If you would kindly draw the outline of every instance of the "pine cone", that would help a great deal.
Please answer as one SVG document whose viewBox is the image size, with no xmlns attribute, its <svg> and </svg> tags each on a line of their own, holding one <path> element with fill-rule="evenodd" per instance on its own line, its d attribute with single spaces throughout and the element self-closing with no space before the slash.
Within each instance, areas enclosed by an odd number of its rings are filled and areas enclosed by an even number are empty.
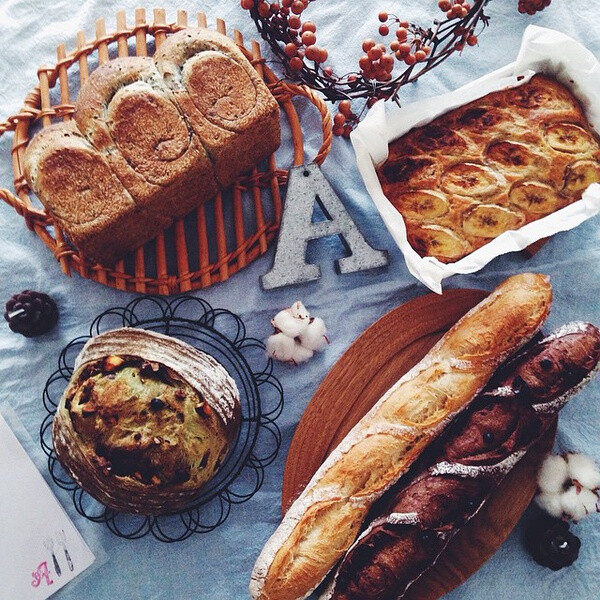
<svg viewBox="0 0 600 600">
<path fill-rule="evenodd" d="M 537 563 L 556 571 L 564 567 L 572 565 L 578 557 L 581 544 L 580 540 L 569 531 L 569 524 L 565 521 L 544 515 L 538 515 L 525 530 L 525 544 L 527 549 Z"/>
<path fill-rule="evenodd" d="M 47 294 L 30 290 L 24 290 L 23 292 L 13 295 L 6 303 L 4 317 L 12 331 L 23 335 L 26 337 L 32 337 L 40 335 L 47 332 L 53 328 L 57 322 L 58 318 L 58 310 L 55 302 Z"/>
</svg>

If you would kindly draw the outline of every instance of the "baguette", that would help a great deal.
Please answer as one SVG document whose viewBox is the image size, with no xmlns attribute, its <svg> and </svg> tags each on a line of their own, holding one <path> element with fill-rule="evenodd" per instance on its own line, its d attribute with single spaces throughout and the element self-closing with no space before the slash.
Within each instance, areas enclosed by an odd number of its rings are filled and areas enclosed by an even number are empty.
<svg viewBox="0 0 600 600">
<path fill-rule="evenodd" d="M 590 324 L 572 323 L 533 346 L 506 366 L 498 378 L 480 394 L 471 410 L 445 433 L 443 446 L 433 465 L 416 475 L 412 481 L 392 490 L 379 513 L 344 557 L 329 588 L 322 596 L 322 600 L 401 600 L 412 583 L 431 567 L 456 533 L 478 512 L 506 475 L 547 429 L 566 402 L 591 376 L 598 367 L 600 356 L 600 330 Z"/>
<path fill-rule="evenodd" d="M 355 540 L 364 519 L 375 501 L 402 476 L 424 449 L 460 411 L 464 409 L 488 381 L 499 364 L 527 341 L 538 331 L 548 314 L 551 302 L 551 287 L 545 275 L 521 274 L 507 279 L 486 299 L 459 320 L 419 363 L 398 381 L 351 431 L 325 461 L 289 510 L 280 526 L 266 544 L 255 565 L 250 585 L 251 595 L 258 600 L 293 600 L 306 597 L 324 578 Z"/>
</svg>

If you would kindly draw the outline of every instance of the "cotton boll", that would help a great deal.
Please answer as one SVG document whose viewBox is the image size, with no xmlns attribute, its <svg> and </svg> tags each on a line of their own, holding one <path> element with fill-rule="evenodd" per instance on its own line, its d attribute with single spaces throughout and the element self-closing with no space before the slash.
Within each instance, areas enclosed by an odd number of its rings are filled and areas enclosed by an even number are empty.
<svg viewBox="0 0 600 600">
<path fill-rule="evenodd" d="M 287 336 L 292 339 L 304 333 L 309 322 L 309 319 L 294 317 L 287 309 L 281 311 L 273 318 L 271 322 L 274 327 Z"/>
<path fill-rule="evenodd" d="M 266 342 L 266 351 L 269 356 L 281 361 L 288 362 L 293 360 L 295 351 L 295 347 L 297 344 L 293 338 L 287 336 L 283 333 L 277 333 L 269 337 Z"/>
<path fill-rule="evenodd" d="M 575 454 L 569 453 L 566 457 L 568 468 L 568 474 L 570 478 L 575 480 L 587 489 L 592 490 L 600 487 L 600 471 L 592 459 L 585 455 L 581 454 Z"/>
<path fill-rule="evenodd" d="M 305 320 L 309 319 L 310 315 L 308 311 L 305 307 L 301 301 L 296 301 L 288 310 L 293 317 L 300 319 Z"/>
<path fill-rule="evenodd" d="M 555 494 L 563 491 L 563 485 L 569 478 L 567 461 L 560 455 L 550 455 L 545 458 L 542 464 L 537 476 L 538 487 L 542 492 Z"/>
<path fill-rule="evenodd" d="M 568 490 L 561 495 L 561 504 L 563 512 L 576 522 L 590 514 L 598 511 L 598 505 L 599 497 L 593 492 L 585 488 L 579 488 L 576 486 L 571 486 Z"/>
<path fill-rule="evenodd" d="M 326 329 L 323 319 L 316 317 L 311 319 L 305 331 L 300 337 L 300 343 L 306 348 L 316 351 L 320 351 L 327 345 L 328 341 L 326 337 Z"/>
<path fill-rule="evenodd" d="M 294 342 L 294 346 L 293 353 L 291 360 L 297 364 L 299 364 L 308 361 L 313 356 L 314 352 L 310 349 L 303 347 L 299 342 Z"/>
<path fill-rule="evenodd" d="M 563 513 L 561 498 L 562 494 L 558 493 L 543 493 L 538 495 L 534 498 L 540 508 L 553 517 L 560 518 Z"/>
</svg>

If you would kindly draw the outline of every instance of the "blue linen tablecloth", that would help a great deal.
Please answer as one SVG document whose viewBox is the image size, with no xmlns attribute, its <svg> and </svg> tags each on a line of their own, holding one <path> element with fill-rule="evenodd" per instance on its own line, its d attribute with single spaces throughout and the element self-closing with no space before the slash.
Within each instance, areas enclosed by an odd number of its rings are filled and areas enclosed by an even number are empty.
<svg viewBox="0 0 600 600">
<path fill-rule="evenodd" d="M 132 599 L 188 599 L 235 600 L 248 597 L 247 586 L 252 566 L 263 544 L 279 523 L 281 480 L 286 454 L 296 425 L 313 393 L 338 358 L 366 327 L 397 305 L 429 292 L 411 276 L 357 175 L 350 142 L 336 138 L 323 171 L 372 245 L 389 250 L 390 267 L 344 276 L 335 273 L 332 259 L 341 255 L 341 248 L 326 239 L 313 244 L 310 253 L 322 265 L 322 279 L 303 286 L 263 292 L 258 279 L 272 266 L 273 250 L 228 281 L 194 294 L 242 316 L 252 337 L 264 338 L 270 333 L 269 320 L 279 309 L 300 299 L 329 325 L 331 345 L 308 363 L 297 368 L 279 364 L 274 368 L 285 389 L 285 408 L 278 422 L 284 438 L 277 460 L 267 470 L 263 487 L 249 502 L 234 507 L 226 523 L 211 533 L 174 544 L 159 543 L 151 537 L 131 542 L 114 536 L 105 526 L 89 522 L 75 512 L 69 495 L 52 484 L 54 491 L 94 551 L 106 555 L 97 567 L 56 594 L 56 598 Z M 55 370 L 58 354 L 68 341 L 87 332 L 92 319 L 110 306 L 122 306 L 135 297 L 74 276 L 65 278 L 51 254 L 10 207 L 0 204 L 0 301 L 25 288 L 47 291 L 58 301 L 61 316 L 58 328 L 40 339 L 24 339 L 0 323 L 0 402 L 10 406 L 35 440 L 44 413 L 40 397 L 47 377 Z M 0 5 L 0 120 L 18 111 L 27 92 L 35 85 L 38 65 L 55 61 L 55 46 L 62 41 L 72 50 L 77 30 L 84 28 L 91 38 L 95 19 L 106 16 L 110 30 L 116 10 L 126 8 L 130 23 L 139 0 L 102 1 L 98 0 L 4 0 Z M 498 258 L 476 275 L 451 277 L 446 288 L 472 287 L 490 290 L 510 274 L 529 270 L 551 275 L 555 297 L 548 329 L 577 318 L 600 324 L 600 220 L 596 217 L 574 230 L 557 235 L 530 260 L 517 253 Z M 479 47 L 453 58 L 403 93 L 403 102 L 432 96 L 458 87 L 515 59 L 524 28 L 531 23 L 561 30 L 585 44 L 594 54 L 600 55 L 600 29 L 596 2 L 554 0 L 549 8 L 532 18 L 517 14 L 517 0 L 493 0 L 488 6 L 492 26 L 480 36 Z M 572 568 L 554 572 L 539 566 L 524 552 L 518 527 L 488 563 L 447 598 L 535 600 L 596 599 L 600 594 L 600 515 L 593 515 L 573 528 L 582 541 L 581 556 Z M 340 72 L 353 68 L 362 39 L 376 34 L 378 10 L 385 9 L 428 24 L 436 2 L 321 0 L 309 8 L 318 26 L 319 41 L 328 47 L 332 61 Z M 600 380 L 585 388 L 562 412 L 555 449 L 583 451 L 600 463 Z M 163 3 L 171 22 L 177 9 L 207 12 L 211 26 L 217 16 L 242 31 L 247 40 L 256 35 L 254 25 L 236 0 L 168 1 Z M 316 119 L 309 109 L 301 109 L 308 155 L 313 157 L 320 145 Z M 9 134 L 0 139 L 0 186 L 12 187 Z M 27 446 L 32 456 L 43 463 L 43 454 L 37 443 Z"/>
</svg>

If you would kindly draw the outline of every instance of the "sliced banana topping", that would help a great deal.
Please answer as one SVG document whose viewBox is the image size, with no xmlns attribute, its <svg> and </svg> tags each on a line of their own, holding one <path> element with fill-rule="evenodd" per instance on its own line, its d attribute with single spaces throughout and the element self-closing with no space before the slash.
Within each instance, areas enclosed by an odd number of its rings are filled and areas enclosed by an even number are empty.
<svg viewBox="0 0 600 600">
<path fill-rule="evenodd" d="M 479 133 L 487 132 L 491 128 L 508 121 L 507 115 L 501 110 L 494 107 L 485 106 L 477 107 L 477 106 L 468 109 L 456 119 L 459 127 L 464 127 Z"/>
<path fill-rule="evenodd" d="M 560 110 L 569 109 L 573 106 L 567 100 L 556 95 L 550 90 L 539 86 L 531 85 L 513 88 L 507 92 L 507 96 L 508 102 L 516 106 L 526 108 L 538 108 L 543 107 L 550 110 Z"/>
<path fill-rule="evenodd" d="M 526 172 L 536 168 L 542 168 L 546 163 L 544 158 L 538 154 L 532 151 L 529 147 L 524 144 L 512 141 L 500 141 L 492 143 L 488 147 L 486 153 L 489 159 L 500 164 L 509 171 L 518 172 Z"/>
<path fill-rule="evenodd" d="M 500 184 L 499 177 L 491 168 L 480 164 L 472 163 L 460 163 L 452 166 L 443 173 L 441 180 L 441 188 L 448 193 L 466 196 L 484 196 L 492 194 L 498 189 Z"/>
<path fill-rule="evenodd" d="M 576 125 L 568 123 L 558 123 L 547 128 L 545 134 L 546 140 L 549 146 L 558 151 L 570 153 L 583 153 L 588 151 L 592 146 L 594 142 L 590 134 L 584 129 Z"/>
<path fill-rule="evenodd" d="M 509 194 L 509 199 L 511 203 L 516 205 L 521 208 L 535 214 L 548 214 L 556 210 L 561 205 L 561 199 L 557 191 L 551 186 L 542 182 L 532 181 L 527 182 L 522 182 L 514 185 Z"/>
<path fill-rule="evenodd" d="M 493 204 L 482 204 L 474 207 L 467 212 L 463 222 L 463 229 L 468 235 L 487 238 L 492 238 L 496 237 L 505 231 L 518 228 L 524 221 L 524 217 L 521 213 Z"/>
<path fill-rule="evenodd" d="M 583 192 L 590 184 L 600 182 L 600 163 L 593 160 L 581 160 L 572 163 L 565 168 L 564 189 L 573 192 Z"/>
<path fill-rule="evenodd" d="M 449 209 L 448 203 L 444 196 L 437 192 L 429 190 L 416 190 L 418 191 L 408 192 L 400 195 L 394 202 L 395 207 L 404 217 L 415 220 L 425 220 L 437 218 L 447 213 Z"/>
<path fill-rule="evenodd" d="M 422 256 L 430 256 L 442 259 L 455 259 L 460 257 L 471 250 L 468 242 L 451 229 L 436 225 L 425 225 L 414 229 L 409 236 L 409 241 L 412 247 Z"/>
</svg>

